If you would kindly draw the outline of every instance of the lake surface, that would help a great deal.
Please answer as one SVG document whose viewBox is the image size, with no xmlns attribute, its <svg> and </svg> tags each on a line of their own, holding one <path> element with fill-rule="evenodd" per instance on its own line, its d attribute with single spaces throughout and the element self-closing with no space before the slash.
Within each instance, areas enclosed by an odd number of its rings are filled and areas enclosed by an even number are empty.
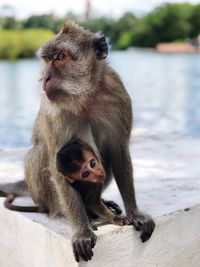
<svg viewBox="0 0 200 267">
<path fill-rule="evenodd" d="M 196 54 L 188 55 L 167 55 L 150 52 L 133 50 L 124 52 L 112 52 L 108 59 L 112 67 L 119 72 L 130 95 L 133 101 L 134 119 L 134 127 L 146 129 L 153 133 L 166 134 L 177 134 L 190 136 L 194 138 L 200 138 L 200 55 Z M 41 90 L 39 85 L 40 71 L 40 62 L 36 59 L 31 60 L 22 60 L 14 62 L 0 61 L 0 73 L 1 77 L 0 88 L 0 148 L 10 148 L 30 145 L 31 129 L 39 107 Z"/>
</svg>

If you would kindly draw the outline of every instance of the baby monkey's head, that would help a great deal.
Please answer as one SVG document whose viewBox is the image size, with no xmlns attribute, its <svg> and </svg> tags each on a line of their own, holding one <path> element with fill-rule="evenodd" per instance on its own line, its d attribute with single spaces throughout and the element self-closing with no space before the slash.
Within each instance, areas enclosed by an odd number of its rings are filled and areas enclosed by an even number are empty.
<svg viewBox="0 0 200 267">
<path fill-rule="evenodd" d="M 88 146 L 79 141 L 75 141 L 71 143 L 64 146 L 57 154 L 57 170 L 68 180 L 72 183 L 75 181 L 79 181 L 96 183 L 100 183 L 104 182 L 105 178 L 105 171 L 103 166 L 97 158 L 94 153 L 92 149 Z"/>
</svg>

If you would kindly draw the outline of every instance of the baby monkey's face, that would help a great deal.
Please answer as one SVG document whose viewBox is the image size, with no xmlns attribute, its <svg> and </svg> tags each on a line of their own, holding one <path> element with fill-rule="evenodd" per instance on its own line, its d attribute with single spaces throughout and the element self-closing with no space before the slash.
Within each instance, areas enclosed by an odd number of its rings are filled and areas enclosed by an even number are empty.
<svg viewBox="0 0 200 267">
<path fill-rule="evenodd" d="M 72 181 L 70 182 L 77 181 L 83 181 L 87 182 L 100 183 L 104 182 L 105 178 L 105 172 L 104 168 L 100 162 L 97 159 L 92 152 L 85 150 L 83 152 L 83 156 L 84 160 L 79 171 L 74 172 L 67 175 L 68 179 Z"/>
</svg>

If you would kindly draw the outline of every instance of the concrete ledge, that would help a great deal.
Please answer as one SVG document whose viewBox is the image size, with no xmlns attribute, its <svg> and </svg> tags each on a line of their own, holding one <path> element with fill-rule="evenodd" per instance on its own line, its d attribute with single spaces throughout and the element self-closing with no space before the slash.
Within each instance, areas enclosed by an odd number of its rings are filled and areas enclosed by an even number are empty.
<svg viewBox="0 0 200 267">
<path fill-rule="evenodd" d="M 90 266 L 95 267 L 130 267 L 177 266 L 186 267 L 199 266 L 200 258 L 199 248 L 200 240 L 199 221 L 200 223 L 200 205 L 195 206 L 186 211 L 182 210 L 156 219 L 156 229 L 150 240 L 145 243 L 141 243 L 137 232 L 133 231 L 132 226 L 119 227 L 111 225 L 100 226 L 96 233 L 98 237 L 97 244 L 94 249 L 94 256 L 91 262 L 82 262 L 78 264 L 74 260 L 70 240 L 69 229 L 67 229 L 67 225 L 59 221 L 49 220 L 45 215 L 39 214 L 32 214 L 32 219 L 28 218 L 27 214 L 12 212 L 2 207 L 3 198 L 1 199 L 0 208 L 0 224 L 1 234 L 0 245 L 1 249 L 0 254 L 0 266 L 3 267 L 60 267 Z"/>
</svg>

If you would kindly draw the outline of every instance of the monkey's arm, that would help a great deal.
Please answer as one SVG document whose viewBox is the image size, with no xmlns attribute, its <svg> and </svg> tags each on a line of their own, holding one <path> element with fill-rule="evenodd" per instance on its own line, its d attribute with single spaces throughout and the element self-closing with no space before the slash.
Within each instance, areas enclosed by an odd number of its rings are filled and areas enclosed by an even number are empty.
<svg viewBox="0 0 200 267">
<path fill-rule="evenodd" d="M 77 262 L 79 262 L 80 257 L 86 261 L 91 260 L 93 253 L 92 249 L 93 249 L 96 243 L 96 235 L 92 232 L 90 224 L 80 195 L 61 175 L 57 173 L 57 175 L 51 178 L 53 183 L 54 183 L 56 191 L 57 191 L 60 204 L 62 213 L 64 214 L 69 221 L 70 224 L 73 229 L 72 244 L 74 255 Z"/>
<path fill-rule="evenodd" d="M 154 230 L 155 224 L 152 219 L 149 215 L 145 214 L 138 210 L 135 197 L 135 193 L 133 181 L 133 171 L 131 159 L 129 150 L 128 145 L 119 145 L 118 149 L 119 149 L 118 153 L 113 153 L 111 158 L 112 162 L 112 169 L 120 192 L 124 203 L 127 215 L 129 219 L 132 223 L 137 231 L 142 232 L 140 237 L 143 242 L 147 241 L 150 237 Z"/>
</svg>

